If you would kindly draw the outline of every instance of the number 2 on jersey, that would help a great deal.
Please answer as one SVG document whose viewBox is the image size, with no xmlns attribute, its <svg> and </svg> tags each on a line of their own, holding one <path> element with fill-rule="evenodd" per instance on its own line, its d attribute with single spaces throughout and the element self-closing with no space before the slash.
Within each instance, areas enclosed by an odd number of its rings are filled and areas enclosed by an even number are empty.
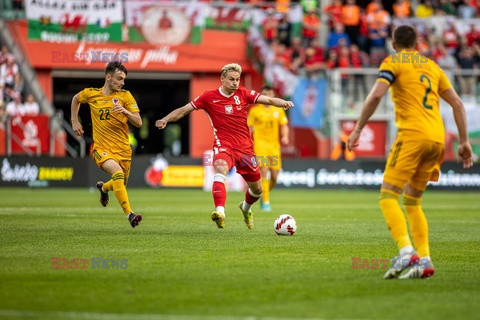
<svg viewBox="0 0 480 320">
<path fill-rule="evenodd" d="M 110 120 L 109 118 L 110 110 L 108 109 L 99 109 L 100 116 L 99 119 L 102 120 Z"/>
<path fill-rule="evenodd" d="M 428 94 L 430 93 L 431 89 L 431 82 L 429 78 L 424 74 L 423 73 L 420 77 L 420 83 L 421 81 L 422 83 L 425 78 L 427 81 L 428 86 L 426 89 L 425 94 L 423 100 L 423 107 L 430 110 L 432 109 L 432 106 L 427 104 Z"/>
</svg>

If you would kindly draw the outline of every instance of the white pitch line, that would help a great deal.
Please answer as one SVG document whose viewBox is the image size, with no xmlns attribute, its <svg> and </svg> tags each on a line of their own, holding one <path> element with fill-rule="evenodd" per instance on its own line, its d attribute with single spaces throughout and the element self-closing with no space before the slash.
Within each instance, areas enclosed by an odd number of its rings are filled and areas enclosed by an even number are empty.
<svg viewBox="0 0 480 320">
<path fill-rule="evenodd" d="M 77 311 L 44 311 L 22 310 L 0 310 L 0 317 L 6 317 L 9 319 L 22 318 L 20 319 L 31 318 L 37 318 L 39 317 L 52 320 L 57 319 L 71 319 L 75 320 L 79 319 L 98 320 L 171 320 L 330 320 L 326 318 L 294 318 L 272 317 L 260 317 L 250 316 L 244 317 L 236 316 L 214 315 L 203 316 L 187 315 L 148 314 L 105 313 L 75 312 Z M 365 320 L 363 319 L 340 319 L 334 318 L 337 320 Z"/>
</svg>

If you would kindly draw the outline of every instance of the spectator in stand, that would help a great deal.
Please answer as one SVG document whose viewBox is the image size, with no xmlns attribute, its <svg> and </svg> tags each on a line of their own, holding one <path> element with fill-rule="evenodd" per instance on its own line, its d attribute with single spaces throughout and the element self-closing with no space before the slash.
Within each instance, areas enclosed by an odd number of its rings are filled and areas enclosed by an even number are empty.
<svg viewBox="0 0 480 320">
<path fill-rule="evenodd" d="M 338 67 L 338 54 L 336 50 L 332 49 L 330 49 L 328 53 L 328 55 L 326 63 L 326 67 L 329 69 L 333 69 Z"/>
<path fill-rule="evenodd" d="M 360 51 L 358 46 L 352 44 L 350 47 L 350 67 L 357 69 L 361 69 L 365 66 L 368 66 L 368 55 L 364 52 Z M 353 98 L 354 102 L 358 101 L 362 101 L 365 99 L 367 90 L 365 78 L 363 74 L 354 74 L 353 79 Z"/>
<path fill-rule="evenodd" d="M 11 94 L 13 100 L 9 102 L 6 106 L 6 111 L 8 115 L 12 117 L 19 116 L 24 116 L 25 114 L 24 106 L 23 106 L 20 92 L 15 92 Z"/>
<path fill-rule="evenodd" d="M 338 47 L 340 40 L 343 39 L 348 43 L 345 44 L 350 45 L 349 39 L 348 35 L 344 32 L 344 26 L 339 23 L 334 26 L 334 31 L 330 33 L 327 43 L 328 48 L 331 49 L 337 47 Z"/>
<path fill-rule="evenodd" d="M 286 47 L 290 47 L 291 43 L 290 39 L 291 31 L 291 24 L 288 20 L 288 16 L 286 14 L 282 14 L 281 18 L 278 23 L 277 28 L 277 38 L 280 44 L 282 44 L 286 46 Z"/>
<path fill-rule="evenodd" d="M 306 55 L 304 65 L 304 69 L 308 78 L 317 77 L 319 76 L 320 71 L 324 69 L 324 63 L 321 61 L 324 59 L 319 59 L 319 58 L 315 53 L 315 49 L 311 47 L 310 47 L 305 50 Z"/>
<path fill-rule="evenodd" d="M 475 60 L 474 55 L 473 49 L 467 46 L 463 46 L 458 55 L 458 65 L 461 67 L 462 71 L 473 71 L 473 69 L 477 69 L 478 67 Z M 474 91 L 474 87 L 476 82 L 476 77 L 470 74 L 463 74 L 458 77 L 461 89 L 461 95 L 473 95 Z"/>
<path fill-rule="evenodd" d="M 417 46 L 416 48 L 418 52 L 422 55 L 426 56 L 430 56 L 431 55 L 430 46 L 428 42 L 423 35 L 419 34 L 417 34 Z"/>
<path fill-rule="evenodd" d="M 411 13 L 410 3 L 409 0 L 396 0 L 396 1 L 393 5 L 393 9 L 394 17 L 398 19 L 404 19 L 410 17 Z"/>
<path fill-rule="evenodd" d="M 428 18 L 434 15 L 434 9 L 430 0 L 423 0 L 417 7 L 415 11 L 415 17 L 418 18 Z"/>
<path fill-rule="evenodd" d="M 388 12 L 384 10 L 382 4 L 378 4 L 376 12 L 368 14 L 367 19 L 369 33 L 370 45 L 370 53 L 384 53 L 385 51 L 386 40 L 388 36 L 388 30 L 390 23 L 390 16 Z"/>
<path fill-rule="evenodd" d="M 287 47 L 283 44 L 279 43 L 273 48 L 275 48 L 274 55 L 275 53 L 274 59 L 274 63 L 276 63 L 283 66 L 288 69 L 289 67 L 290 69 L 291 62 L 290 55 L 288 51 L 287 52 Z"/>
<path fill-rule="evenodd" d="M 450 54 L 453 54 L 458 50 L 459 46 L 459 39 L 461 38 L 453 21 L 449 21 L 444 29 L 443 33 L 443 37 L 446 48 L 449 50 Z"/>
<path fill-rule="evenodd" d="M 292 45 L 289 50 L 290 60 L 291 61 L 290 68 L 291 71 L 296 74 L 300 71 L 298 70 L 303 67 L 305 60 L 305 50 L 302 46 L 301 39 L 297 37 L 296 37 L 292 39 Z"/>
<path fill-rule="evenodd" d="M 379 5 L 382 5 L 382 1 L 380 0 L 372 0 L 367 6 L 365 11 L 367 15 L 370 14 L 377 12 Z"/>
<path fill-rule="evenodd" d="M 457 10 L 457 14 L 458 18 L 463 19 L 471 19 L 476 17 L 477 15 L 477 11 L 476 7 L 472 6 L 469 1 L 470 0 L 463 0 L 463 3 L 458 6 Z"/>
<path fill-rule="evenodd" d="M 444 15 L 455 16 L 456 14 L 456 9 L 452 2 L 452 0 L 440 0 L 440 10 L 444 12 L 446 14 Z"/>
<path fill-rule="evenodd" d="M 472 23 L 470 26 L 470 28 L 469 32 L 467 32 L 465 36 L 467 40 L 469 48 L 470 47 L 472 47 L 474 43 L 480 41 L 480 31 L 476 30 L 475 26 L 476 25 Z"/>
<path fill-rule="evenodd" d="M 18 67 L 15 63 L 14 55 L 8 54 L 6 59 L 6 63 L 2 64 L 0 67 L 0 99 L 3 99 L 4 93 L 8 96 L 10 89 L 19 89 L 20 81 L 20 76 L 19 72 Z"/>
<path fill-rule="evenodd" d="M 345 31 L 349 38 L 349 42 L 354 44 L 358 44 L 358 40 L 360 20 L 360 7 L 356 4 L 356 0 L 346 0 L 346 4 L 342 8 L 342 24 L 344 25 Z"/>
<path fill-rule="evenodd" d="M 311 41 L 318 36 L 319 29 L 320 25 L 320 19 L 317 14 L 315 10 L 310 10 L 305 14 L 303 18 L 302 29 L 303 40 L 302 46 L 306 47 L 310 46 Z"/>
<path fill-rule="evenodd" d="M 24 107 L 25 115 L 34 116 L 39 114 L 40 113 L 40 109 L 38 104 L 35 100 L 34 96 L 31 93 L 27 95 L 26 102 L 25 100 Z"/>
<path fill-rule="evenodd" d="M 2 45 L 0 51 L 0 66 L 6 63 L 8 56 L 10 56 L 10 54 L 7 45 Z"/>
<path fill-rule="evenodd" d="M 344 100 L 344 105 L 348 105 L 349 109 L 352 109 L 353 106 L 351 96 L 350 98 L 349 91 L 350 75 L 346 72 L 341 72 L 341 90 L 342 96 Z M 338 61 L 337 66 L 340 70 L 341 69 L 351 68 L 350 61 L 350 51 L 348 46 L 341 46 L 339 49 Z"/>
<path fill-rule="evenodd" d="M 368 42 L 369 34 L 368 29 L 367 16 L 364 9 L 361 9 L 360 17 L 359 32 L 358 40 L 357 40 L 360 50 L 365 52 L 369 52 L 369 40 Z"/>
<path fill-rule="evenodd" d="M 273 40 L 277 38 L 277 29 L 278 23 L 274 15 L 274 14 L 273 10 L 269 9 L 268 11 L 267 9 L 267 15 L 264 21 L 263 22 L 262 26 L 264 38 L 268 44 L 271 44 Z"/>
<path fill-rule="evenodd" d="M 329 17 L 329 26 L 331 31 L 333 31 L 334 27 L 335 24 L 340 23 L 341 23 L 342 15 L 342 1 L 340 0 L 332 0 L 332 3 L 326 7 L 325 7 L 324 11 Z"/>
<path fill-rule="evenodd" d="M 436 56 L 436 61 L 440 68 L 441 67 L 445 72 L 445 73 L 451 82 L 453 82 L 454 78 L 454 70 L 458 68 L 457 62 L 454 56 L 450 54 L 446 47 L 442 44 L 444 43 L 439 42 L 436 52 L 433 56 Z"/>
</svg>

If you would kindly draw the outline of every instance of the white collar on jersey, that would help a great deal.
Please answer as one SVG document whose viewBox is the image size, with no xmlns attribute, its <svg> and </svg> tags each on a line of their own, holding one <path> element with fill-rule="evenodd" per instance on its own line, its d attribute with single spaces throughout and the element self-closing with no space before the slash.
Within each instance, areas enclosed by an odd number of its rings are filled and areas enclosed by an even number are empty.
<svg viewBox="0 0 480 320">
<path fill-rule="evenodd" d="M 219 89 L 218 89 L 221 95 L 222 95 L 227 98 L 231 97 L 235 92 L 230 95 L 225 94 L 221 89 L 223 87 L 219 87 Z"/>
</svg>

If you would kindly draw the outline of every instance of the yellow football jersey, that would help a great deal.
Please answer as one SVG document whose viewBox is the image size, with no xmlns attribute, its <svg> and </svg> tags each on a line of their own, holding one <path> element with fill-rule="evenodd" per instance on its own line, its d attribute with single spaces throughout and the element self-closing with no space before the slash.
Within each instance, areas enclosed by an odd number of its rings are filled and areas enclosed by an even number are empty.
<svg viewBox="0 0 480 320">
<path fill-rule="evenodd" d="M 440 93 L 452 87 L 452 85 L 443 71 L 435 62 L 426 57 L 422 56 L 417 51 L 406 51 L 404 50 L 386 58 L 382 63 L 379 69 L 377 80 L 390 85 L 392 99 L 394 103 L 396 124 L 398 128 L 398 137 L 404 140 L 427 140 L 444 143 L 445 136 L 443 122 L 441 116 L 439 103 Z"/>
<path fill-rule="evenodd" d="M 279 130 L 280 126 L 288 124 L 288 120 L 284 110 L 273 106 L 268 107 L 262 104 L 254 105 L 249 112 L 247 122 L 249 127 L 253 127 L 253 138 L 255 146 L 262 145 L 280 149 L 279 134 Z"/>
<path fill-rule="evenodd" d="M 121 105 L 130 112 L 135 113 L 139 112 L 139 109 L 134 98 L 129 91 L 123 90 L 115 92 L 106 97 L 102 92 L 102 88 L 87 88 L 78 93 L 78 99 L 80 103 L 88 103 L 91 111 L 93 138 L 95 146 L 101 149 L 108 150 L 113 153 L 127 155 L 131 155 L 131 149 L 128 137 L 128 118 L 122 114 L 112 114 L 113 105 L 117 104 Z"/>
</svg>

